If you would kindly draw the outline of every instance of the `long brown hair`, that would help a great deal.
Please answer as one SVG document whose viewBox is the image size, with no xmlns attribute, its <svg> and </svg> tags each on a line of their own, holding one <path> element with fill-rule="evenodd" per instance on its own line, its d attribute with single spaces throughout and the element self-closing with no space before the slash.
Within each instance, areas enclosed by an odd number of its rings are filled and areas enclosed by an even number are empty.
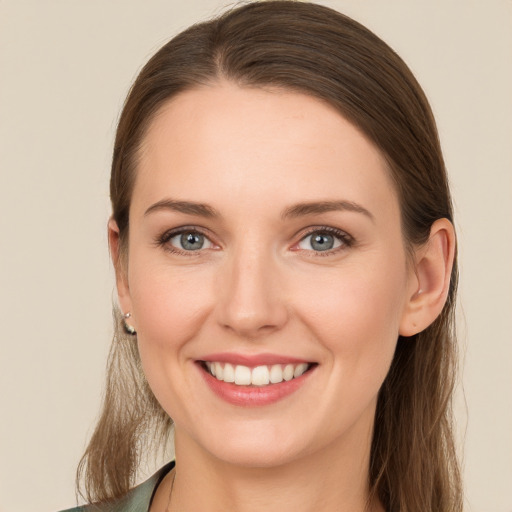
<svg viewBox="0 0 512 512">
<path fill-rule="evenodd" d="M 404 240 L 409 247 L 426 242 L 434 220 L 443 218 L 454 221 L 446 173 L 434 118 L 424 93 L 407 66 L 394 51 L 368 29 L 340 13 L 319 5 L 284 0 L 250 3 L 231 10 L 216 19 L 190 27 L 161 48 L 144 67 L 132 87 L 120 117 L 114 149 L 110 189 L 114 218 L 120 230 L 121 246 L 125 248 L 129 232 L 129 210 L 140 144 L 156 112 L 173 96 L 188 89 L 226 79 L 244 87 L 272 87 L 305 93 L 332 105 L 371 139 L 387 160 L 400 200 Z M 391 368 L 379 393 L 371 452 L 369 483 L 372 495 L 377 496 L 388 512 L 445 512 L 462 510 L 462 491 L 452 432 L 451 400 L 456 363 L 454 316 L 457 270 L 455 260 L 448 298 L 441 315 L 425 331 L 406 339 L 400 336 Z M 100 419 L 79 467 L 78 477 L 85 476 L 85 494 L 90 502 L 108 500 L 124 494 L 135 481 L 140 455 L 155 439 L 157 446 L 165 441 L 172 422 L 156 401 L 144 378 L 135 341 L 123 332 L 119 311 L 115 311 L 116 332 L 109 359 L 106 394 Z"/>
</svg>

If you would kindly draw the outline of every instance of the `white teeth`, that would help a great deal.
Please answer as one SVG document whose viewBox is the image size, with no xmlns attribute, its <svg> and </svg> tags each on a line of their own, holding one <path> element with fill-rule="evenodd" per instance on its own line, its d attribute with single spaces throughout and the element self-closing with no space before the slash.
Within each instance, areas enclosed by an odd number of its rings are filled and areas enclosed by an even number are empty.
<svg viewBox="0 0 512 512">
<path fill-rule="evenodd" d="M 295 367 L 293 375 L 295 379 L 296 378 L 302 375 L 307 369 L 308 365 L 305 363 L 301 363 Z"/>
<path fill-rule="evenodd" d="M 215 370 L 215 374 L 214 375 L 218 378 L 216 379 L 223 380 L 224 378 L 224 370 L 220 363 L 219 362 L 215 362 L 212 366 L 213 366 Z"/>
<path fill-rule="evenodd" d="M 283 365 L 277 364 L 270 366 L 263 365 L 252 368 L 242 365 L 237 365 L 234 367 L 231 363 L 212 362 L 208 361 L 205 364 L 209 372 L 218 380 L 243 386 L 253 385 L 254 386 L 263 386 L 280 383 L 284 381 L 289 381 L 304 374 L 309 367 L 308 363 L 302 363 L 295 365 L 291 364 Z"/>
<path fill-rule="evenodd" d="M 253 369 L 251 373 L 251 383 L 257 386 L 261 386 L 269 384 L 270 378 L 269 374 L 269 370 L 267 366 L 258 366 Z"/>
<path fill-rule="evenodd" d="M 291 364 L 287 364 L 289 365 L 286 365 L 283 371 L 283 379 L 286 381 L 288 381 L 292 379 L 294 375 L 294 366 Z"/>
<path fill-rule="evenodd" d="M 281 365 L 273 365 L 271 368 L 270 372 L 269 379 L 271 383 L 279 383 L 283 381 L 283 371 Z"/>
<path fill-rule="evenodd" d="M 240 385 L 250 385 L 251 383 L 251 369 L 245 366 L 239 365 L 237 365 L 235 369 L 235 384 Z"/>
<path fill-rule="evenodd" d="M 235 382 L 235 374 L 234 369 L 232 365 L 228 363 L 226 363 L 224 367 L 224 373 L 223 378 L 224 382 L 229 382 L 227 383 Z"/>
</svg>

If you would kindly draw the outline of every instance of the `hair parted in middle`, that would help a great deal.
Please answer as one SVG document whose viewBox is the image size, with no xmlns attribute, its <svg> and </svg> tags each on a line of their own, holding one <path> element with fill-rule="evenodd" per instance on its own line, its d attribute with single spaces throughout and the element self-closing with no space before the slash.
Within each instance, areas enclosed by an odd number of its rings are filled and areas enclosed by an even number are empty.
<svg viewBox="0 0 512 512">
<path fill-rule="evenodd" d="M 390 47 L 368 29 L 346 16 L 324 6 L 287 0 L 247 3 L 209 21 L 192 26 L 169 41 L 145 65 L 131 88 L 120 118 L 114 148 L 110 189 L 114 220 L 119 228 L 121 248 L 120 265 L 128 265 L 126 251 L 129 234 L 129 212 L 141 144 L 154 117 L 166 103 L 181 92 L 227 80 L 241 87 L 261 88 L 299 92 L 316 98 L 332 106 L 371 140 L 385 158 L 399 198 L 404 245 L 409 249 L 427 242 L 432 224 L 441 217 L 454 221 L 446 173 L 434 118 L 424 93 L 405 63 Z M 457 269 L 455 260 L 448 298 L 442 313 L 426 330 L 409 338 L 400 337 L 390 371 L 379 393 L 371 452 L 369 485 L 388 511 L 462 511 L 460 478 L 452 434 L 451 400 L 456 362 L 454 315 Z M 79 468 L 78 478 L 85 473 L 85 492 L 90 501 L 107 500 L 124 494 L 134 482 L 141 454 L 153 440 L 158 446 L 166 442 L 172 422 L 155 399 L 143 375 L 135 339 L 124 334 L 122 313 L 114 310 L 116 331 L 109 359 L 106 393 L 101 417 Z"/>
</svg>

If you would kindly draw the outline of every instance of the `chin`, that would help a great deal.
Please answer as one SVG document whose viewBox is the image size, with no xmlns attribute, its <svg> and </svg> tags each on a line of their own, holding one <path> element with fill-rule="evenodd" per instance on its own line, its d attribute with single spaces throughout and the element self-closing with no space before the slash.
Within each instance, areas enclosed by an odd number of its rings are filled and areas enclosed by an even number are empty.
<svg viewBox="0 0 512 512">
<path fill-rule="evenodd" d="M 262 468 L 267 469 L 285 465 L 299 458 L 299 454 L 291 450 L 279 448 L 273 443 L 262 446 L 258 443 L 245 443 L 244 445 L 238 446 L 230 445 L 211 453 L 218 459 L 225 463 L 245 468 Z"/>
<path fill-rule="evenodd" d="M 284 465 L 297 459 L 304 455 L 306 451 L 305 447 L 309 444 L 300 439 L 296 428 L 273 428 L 264 422 L 258 422 L 250 428 L 246 423 L 239 428 L 230 428 L 227 433 L 224 429 L 216 429 L 214 435 L 209 432 L 204 434 L 206 438 L 199 443 L 215 458 L 225 463 L 247 468 L 270 468 Z M 292 432 L 296 435 L 290 437 Z"/>
</svg>

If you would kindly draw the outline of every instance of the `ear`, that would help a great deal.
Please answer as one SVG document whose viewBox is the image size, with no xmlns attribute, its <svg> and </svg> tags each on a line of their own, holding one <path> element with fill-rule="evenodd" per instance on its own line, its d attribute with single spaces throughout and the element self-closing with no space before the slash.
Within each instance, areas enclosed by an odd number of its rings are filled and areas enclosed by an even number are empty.
<svg viewBox="0 0 512 512">
<path fill-rule="evenodd" d="M 415 251 L 414 271 L 416 279 L 411 279 L 410 297 L 405 307 L 400 324 L 399 334 L 403 336 L 411 336 L 420 332 L 429 326 L 436 319 L 443 309 L 449 290 L 451 273 L 454 259 L 456 242 L 454 229 L 452 224 L 447 218 L 436 220 L 431 228 L 429 240 Z"/>
<path fill-rule="evenodd" d="M 119 305 L 123 313 L 127 313 L 132 311 L 132 306 L 128 281 L 127 270 L 127 260 L 126 255 L 122 254 L 122 249 L 120 245 L 120 234 L 118 226 L 116 222 L 113 218 L 110 218 L 108 224 L 108 237 L 110 253 L 115 271 L 116 279 L 116 286 L 118 295 Z"/>
</svg>

